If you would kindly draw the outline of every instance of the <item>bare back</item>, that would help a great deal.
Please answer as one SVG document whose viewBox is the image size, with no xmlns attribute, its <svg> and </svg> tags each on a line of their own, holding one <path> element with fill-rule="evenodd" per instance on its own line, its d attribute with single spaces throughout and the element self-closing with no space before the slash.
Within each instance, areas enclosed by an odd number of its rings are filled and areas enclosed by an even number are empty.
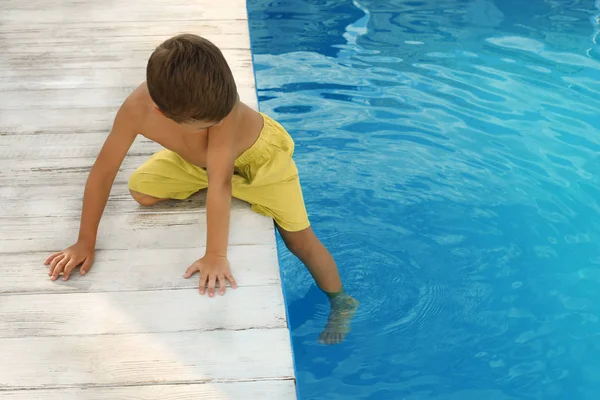
<svg viewBox="0 0 600 400">
<path fill-rule="evenodd" d="M 264 122 L 262 116 L 242 102 L 238 103 L 221 124 L 206 129 L 192 130 L 187 127 L 182 126 L 162 115 L 150 97 L 146 84 L 142 83 L 126 100 L 126 105 L 135 111 L 131 114 L 137 115 L 136 130 L 143 136 L 178 154 L 189 162 L 206 169 L 207 159 L 208 137 L 214 135 L 233 135 L 236 146 L 234 153 L 238 156 L 254 144 L 260 134 Z"/>
</svg>

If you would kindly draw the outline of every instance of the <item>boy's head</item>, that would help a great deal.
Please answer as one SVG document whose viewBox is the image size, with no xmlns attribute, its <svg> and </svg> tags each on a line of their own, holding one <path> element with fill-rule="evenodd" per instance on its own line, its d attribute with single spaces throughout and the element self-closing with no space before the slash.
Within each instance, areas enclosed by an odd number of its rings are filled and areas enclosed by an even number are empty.
<svg viewBox="0 0 600 400">
<path fill-rule="evenodd" d="M 227 116 L 231 111 L 238 99 L 238 95 L 234 78 L 230 69 L 220 50 L 211 42 L 201 37 L 190 34 L 183 34 L 170 38 L 157 47 L 150 57 L 147 65 L 146 78 L 150 96 L 163 114 L 178 123 L 190 123 L 199 122 L 208 125 L 219 122 Z"/>
</svg>

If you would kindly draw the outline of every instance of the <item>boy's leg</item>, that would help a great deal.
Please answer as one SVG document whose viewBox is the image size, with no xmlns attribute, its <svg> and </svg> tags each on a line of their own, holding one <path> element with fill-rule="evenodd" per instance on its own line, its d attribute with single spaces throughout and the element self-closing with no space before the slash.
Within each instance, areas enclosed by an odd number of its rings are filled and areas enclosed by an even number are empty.
<svg viewBox="0 0 600 400">
<path fill-rule="evenodd" d="M 345 293 L 342 284 L 335 261 L 330 253 L 316 236 L 310 227 L 297 232 L 287 231 L 277 225 L 279 231 L 288 249 L 303 262 L 315 280 L 317 284 L 330 298 L 331 310 L 326 327 L 320 336 L 320 342 L 328 344 L 340 343 L 350 331 L 350 322 L 358 306 L 358 301 Z"/>
<path fill-rule="evenodd" d="M 150 206 L 167 199 L 175 199 L 182 200 L 187 198 L 196 192 L 207 187 L 208 183 L 206 171 L 189 163 L 173 152 L 168 150 L 161 150 L 153 155 L 133 172 L 129 180 L 129 189 L 133 199 L 143 206 Z"/>
<path fill-rule="evenodd" d="M 315 280 L 320 289 L 324 291 L 330 299 L 331 311 L 326 327 L 320 336 L 320 342 L 328 344 L 335 344 L 341 342 L 350 331 L 350 321 L 354 315 L 358 306 L 358 301 L 345 293 L 343 287 L 336 264 L 332 256 L 316 236 L 310 225 L 304 202 L 299 180 L 294 164 L 290 163 L 292 170 L 291 178 L 266 186 L 256 186 L 245 184 L 242 178 L 233 180 L 233 196 L 252 204 L 252 209 L 258 213 L 272 217 L 288 249 L 303 262 Z"/>
<path fill-rule="evenodd" d="M 305 206 L 297 168 L 293 159 L 294 142 L 282 126 L 265 116 L 265 125 L 261 133 L 261 139 L 252 147 L 252 154 L 247 153 L 239 161 L 241 168 L 247 176 L 233 177 L 233 196 L 251 204 L 254 211 L 273 218 L 282 237 L 288 248 L 295 255 L 304 263 L 314 278 L 318 286 L 330 297 L 331 311 L 327 325 L 320 337 L 320 341 L 331 344 L 341 342 L 349 331 L 349 323 L 358 305 L 357 301 L 344 293 L 342 283 L 334 259 L 316 236 L 311 228 Z"/>
<path fill-rule="evenodd" d="M 164 198 L 159 198 L 134 191 L 130 189 L 130 193 L 133 199 L 138 203 L 143 206 L 152 206 L 161 201 L 168 200 Z"/>
<path fill-rule="evenodd" d="M 293 232 L 287 231 L 277 225 L 278 230 L 288 249 L 305 264 L 318 286 L 327 294 L 331 297 L 343 291 L 343 286 L 337 268 L 335 261 L 330 253 L 316 236 L 311 227 L 299 231 Z"/>
</svg>

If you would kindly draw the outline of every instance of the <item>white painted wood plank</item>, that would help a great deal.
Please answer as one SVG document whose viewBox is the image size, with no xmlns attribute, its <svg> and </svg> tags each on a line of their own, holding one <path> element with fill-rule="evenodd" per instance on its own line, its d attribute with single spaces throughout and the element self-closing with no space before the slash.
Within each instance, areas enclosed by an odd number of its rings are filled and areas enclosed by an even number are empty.
<svg viewBox="0 0 600 400">
<path fill-rule="evenodd" d="M 122 214 L 104 215 L 100 223 L 97 244 L 97 249 L 124 249 L 195 248 L 206 246 L 206 214 L 198 212 L 185 212 L 187 213 L 149 214 Z M 79 217 L 62 217 L 28 218 L 2 218 L 0 229 L 0 253 L 7 253 L 41 251 L 59 251 L 72 244 L 76 240 L 79 229 Z M 245 209 L 232 209 L 229 240 L 229 245 L 275 244 L 272 219 Z"/>
<path fill-rule="evenodd" d="M 48 43 L 53 44 L 82 42 L 86 44 L 118 40 L 134 43 L 143 38 L 154 38 L 160 42 L 166 38 L 181 33 L 189 32 L 203 36 L 216 43 L 224 46 L 231 40 L 237 41 L 239 39 L 249 43 L 249 28 L 246 20 L 219 20 L 215 21 L 201 19 L 191 20 L 179 21 L 163 20 L 159 23 L 144 21 L 131 21 L 124 24 L 116 24 L 112 22 L 73 21 L 68 23 L 52 24 L 8 24 L 0 25 L 0 36 L 4 41 L 0 46 L 7 46 L 17 43 Z"/>
<path fill-rule="evenodd" d="M 168 38 L 179 34 L 188 33 L 204 37 L 212 42 L 222 50 L 229 49 L 250 49 L 250 42 L 248 34 L 243 24 L 239 24 L 234 21 L 220 21 L 220 24 L 207 25 L 202 21 L 196 21 L 192 23 L 186 20 L 184 24 L 172 22 L 166 25 L 151 23 L 140 24 L 124 27 L 103 24 L 97 27 L 87 28 L 75 24 L 59 25 L 52 29 L 52 36 L 48 35 L 36 26 L 4 28 L 0 27 L 0 35 L 4 40 L 0 45 L 3 52 L 20 54 L 25 53 L 46 53 L 49 48 L 63 52 L 69 49 L 88 49 L 112 51 L 139 50 L 147 50 L 151 51 L 162 42 Z"/>
<path fill-rule="evenodd" d="M 226 15 L 229 11 L 227 6 L 236 7 L 244 7 L 246 3 L 242 0 L 226 0 L 218 4 L 214 4 L 211 0 L 174 0 L 168 4 L 162 3 L 158 0 L 147 0 L 145 4 L 154 7 L 158 7 L 157 14 L 162 19 L 166 19 L 170 12 L 172 7 L 187 5 L 202 8 L 213 5 L 216 10 L 212 10 Z M 134 11 L 141 7 L 131 7 L 131 4 L 126 2 L 113 1 L 109 3 L 91 3 L 85 0 L 55 0 L 51 2 L 52 4 L 52 9 L 55 10 L 64 8 L 82 10 L 85 12 L 94 12 L 99 9 L 125 7 L 130 8 Z M 3 4 L 8 8 L 18 10 L 32 10 L 36 11 L 42 8 L 38 2 L 34 1 L 30 1 L 26 2 L 18 0 L 3 0 Z"/>
<path fill-rule="evenodd" d="M 66 108 L 60 109 L 36 109 L 32 112 L 29 108 L 17 110 L 4 110 L 0 109 L 0 141 L 2 141 L 4 136 L 24 133 L 29 134 L 64 133 L 73 133 L 103 131 L 108 133 L 120 105 L 116 105 L 109 107 L 102 107 L 79 109 Z"/>
<path fill-rule="evenodd" d="M 139 83 L 134 85 L 122 87 L 86 88 L 81 88 L 57 90 L 49 90 L 3 91 L 3 95 L 0 98 L 0 109 L 6 110 L 21 109 L 27 109 L 32 110 L 40 108 L 44 109 L 61 108 L 111 107 L 119 106 L 131 93 L 136 88 Z M 252 101 L 256 98 L 256 92 L 254 87 L 250 87 L 238 86 L 238 91 L 241 101 L 247 102 Z"/>
<path fill-rule="evenodd" d="M 77 185 L 84 185 L 94 162 L 96 158 L 82 158 L 52 159 L 43 160 L 43 159 L 26 160 L 16 163 L 12 160 L 0 160 L 0 182 L 7 186 L 15 186 L 62 185 L 66 186 Z M 119 171 L 115 179 L 115 183 L 127 183 L 132 172 L 148 158 L 147 156 L 127 156 L 123 162 Z"/>
<path fill-rule="evenodd" d="M 217 295 L 212 298 L 200 295 L 198 289 L 89 293 L 10 295 L 0 296 L 0 338 L 8 338 L 38 336 L 66 336 L 108 334 L 172 332 L 186 331 L 235 330 L 273 328 L 286 328 L 285 313 L 281 288 L 276 285 L 266 286 L 240 287 L 234 289 L 228 288 L 223 296 Z"/>
<path fill-rule="evenodd" d="M 0 391 L 0 400 L 126 400 L 238 400 L 242 399 L 281 400 L 296 399 L 294 379 L 282 380 L 240 382 L 220 383 L 216 382 L 204 384 L 174 385 L 160 385 L 117 387 L 59 389 L 47 390 L 41 389 L 33 391 Z"/>
<path fill-rule="evenodd" d="M 0 57 L 0 70 L 20 69 L 39 70 L 85 68 L 97 69 L 110 68 L 145 68 L 150 54 L 147 50 L 135 50 L 119 53 L 111 53 L 110 51 L 104 50 L 96 54 L 89 51 L 77 52 L 70 54 L 65 53 L 61 54 L 49 50 L 43 53 L 31 54 L 6 54 Z M 251 54 L 249 50 L 231 49 L 223 49 L 223 54 L 231 68 L 252 68 Z"/>
<path fill-rule="evenodd" d="M 203 36 L 202 31 L 197 29 L 192 31 L 181 31 L 168 35 L 159 35 L 130 37 L 96 38 L 82 37 L 78 40 L 74 38 L 53 41 L 33 40 L 29 42 L 8 42 L 0 43 L 0 49 L 4 52 L 3 57 L 10 55 L 28 55 L 44 54 L 50 50 L 57 55 L 69 56 L 76 52 L 80 56 L 94 56 L 116 54 L 123 54 L 130 51 L 146 51 L 149 56 L 154 49 L 166 39 L 178 33 L 191 33 Z M 223 51 L 238 50 L 246 50 L 250 49 L 249 37 L 244 35 L 221 35 L 206 37 Z M 232 21 L 224 21 L 225 24 Z"/>
<path fill-rule="evenodd" d="M 167 3 L 156 0 L 147 0 L 141 7 L 138 3 L 125 2 L 53 1 L 51 5 L 41 4 L 37 2 L 28 2 L 17 0 L 3 0 L 2 6 L 4 10 L 0 14 L 0 25 L 41 24 L 59 24 L 73 21 L 108 22 L 113 22 L 118 25 L 125 25 L 129 22 L 150 21 L 160 22 L 166 20 L 172 21 L 181 20 L 224 20 L 243 19 L 247 18 L 245 3 L 240 0 L 229 0 L 225 2 L 214 2 L 194 0 Z"/>
<path fill-rule="evenodd" d="M 27 90 L 70 89 L 110 88 L 133 87 L 145 79 L 145 68 L 115 68 L 113 69 L 85 69 L 57 70 L 4 70 L 0 76 L 0 90 L 4 91 Z M 237 86 L 247 88 L 254 87 L 254 78 L 252 70 L 237 67 L 232 70 Z"/>
<path fill-rule="evenodd" d="M 203 245 L 196 248 L 158 249 L 97 250 L 94 265 L 84 277 L 77 272 L 72 274 L 69 280 L 65 282 L 61 280 L 51 281 L 47 274 L 48 268 L 42 264 L 52 252 L 10 253 L 0 253 L 0 275 L 2 279 L 0 293 L 8 294 L 15 293 L 64 293 L 176 289 L 194 289 L 198 287 L 198 274 L 194 278 L 184 279 L 183 275 L 189 266 L 196 260 L 203 256 L 205 249 Z M 277 257 L 277 250 L 274 243 L 269 245 L 229 246 L 228 257 L 234 277 L 240 287 L 268 285 L 280 285 L 280 272 Z"/>
<path fill-rule="evenodd" d="M 47 159 L 59 158 L 64 159 L 77 157 L 96 158 L 108 135 L 106 131 L 98 132 L 50 134 L 41 135 L 23 134 L 7 135 L 0 137 L 0 159 L 4 160 Z M 128 153 L 131 156 L 148 156 L 164 148 L 162 146 L 138 134 Z"/>
<path fill-rule="evenodd" d="M 29 159 L 25 159 L 16 164 L 13 160 L 0 160 L 0 181 L 7 186 L 35 186 L 62 185 L 66 186 L 75 185 L 84 185 L 90 170 L 95 161 L 96 157 L 82 157 L 78 158 Z M 147 155 L 140 156 L 136 155 L 128 155 L 124 160 L 118 173 L 115 179 L 115 183 L 127 183 L 132 172 L 139 166 L 148 159 Z"/>
<path fill-rule="evenodd" d="M 254 329 L 237 331 L 188 332 L 67 337 L 36 337 L 0 339 L 0 351 L 3 361 L 0 365 L 0 378 L 4 390 L 22 388 L 48 388 L 78 385 L 132 385 L 148 383 L 193 383 L 234 380 L 287 379 L 293 377 L 293 370 L 289 334 L 286 329 Z"/>
<path fill-rule="evenodd" d="M 62 186 L 16 186 L 0 187 L 0 218 L 15 217 L 34 217 L 43 218 L 49 216 L 57 217 L 70 216 L 79 216 L 81 212 L 84 186 Z M 193 211 L 202 213 L 206 213 L 206 190 L 202 190 L 185 200 L 170 200 L 161 202 L 151 207 L 143 207 L 133 200 L 125 184 L 117 184 L 113 186 L 104 214 L 143 213 L 160 213 Z M 232 197 L 232 209 L 248 209 L 248 203 Z"/>
</svg>

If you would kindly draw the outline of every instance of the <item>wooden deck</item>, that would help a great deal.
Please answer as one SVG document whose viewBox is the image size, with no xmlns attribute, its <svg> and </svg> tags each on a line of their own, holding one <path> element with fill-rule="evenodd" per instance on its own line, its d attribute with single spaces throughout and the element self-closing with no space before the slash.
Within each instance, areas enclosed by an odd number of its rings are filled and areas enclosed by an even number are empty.
<svg viewBox="0 0 600 400">
<path fill-rule="evenodd" d="M 197 279 L 182 278 L 189 264 L 203 255 L 205 239 L 205 207 L 202 193 L 185 202 L 171 202 L 143 210 L 129 197 L 126 185 L 129 174 L 160 146 L 141 138 L 133 145 L 117 177 L 100 226 L 96 262 L 85 278 L 75 272 L 69 281 L 50 281 L 43 263 L 47 256 L 72 244 L 77 236 L 83 189 L 90 168 L 110 128 L 117 109 L 125 96 L 145 78 L 145 65 L 150 52 L 164 39 L 180 32 L 193 32 L 207 37 L 221 47 L 234 72 L 242 100 L 256 108 L 257 104 L 252 66 L 245 0 L 114 1 L 64 0 L 3 0 L 0 24 L 0 399 L 116 400 L 121 399 L 296 399 L 292 358 L 272 220 L 253 213 L 245 203 L 233 201 L 229 256 L 239 288 L 213 298 L 198 295 Z"/>
</svg>

